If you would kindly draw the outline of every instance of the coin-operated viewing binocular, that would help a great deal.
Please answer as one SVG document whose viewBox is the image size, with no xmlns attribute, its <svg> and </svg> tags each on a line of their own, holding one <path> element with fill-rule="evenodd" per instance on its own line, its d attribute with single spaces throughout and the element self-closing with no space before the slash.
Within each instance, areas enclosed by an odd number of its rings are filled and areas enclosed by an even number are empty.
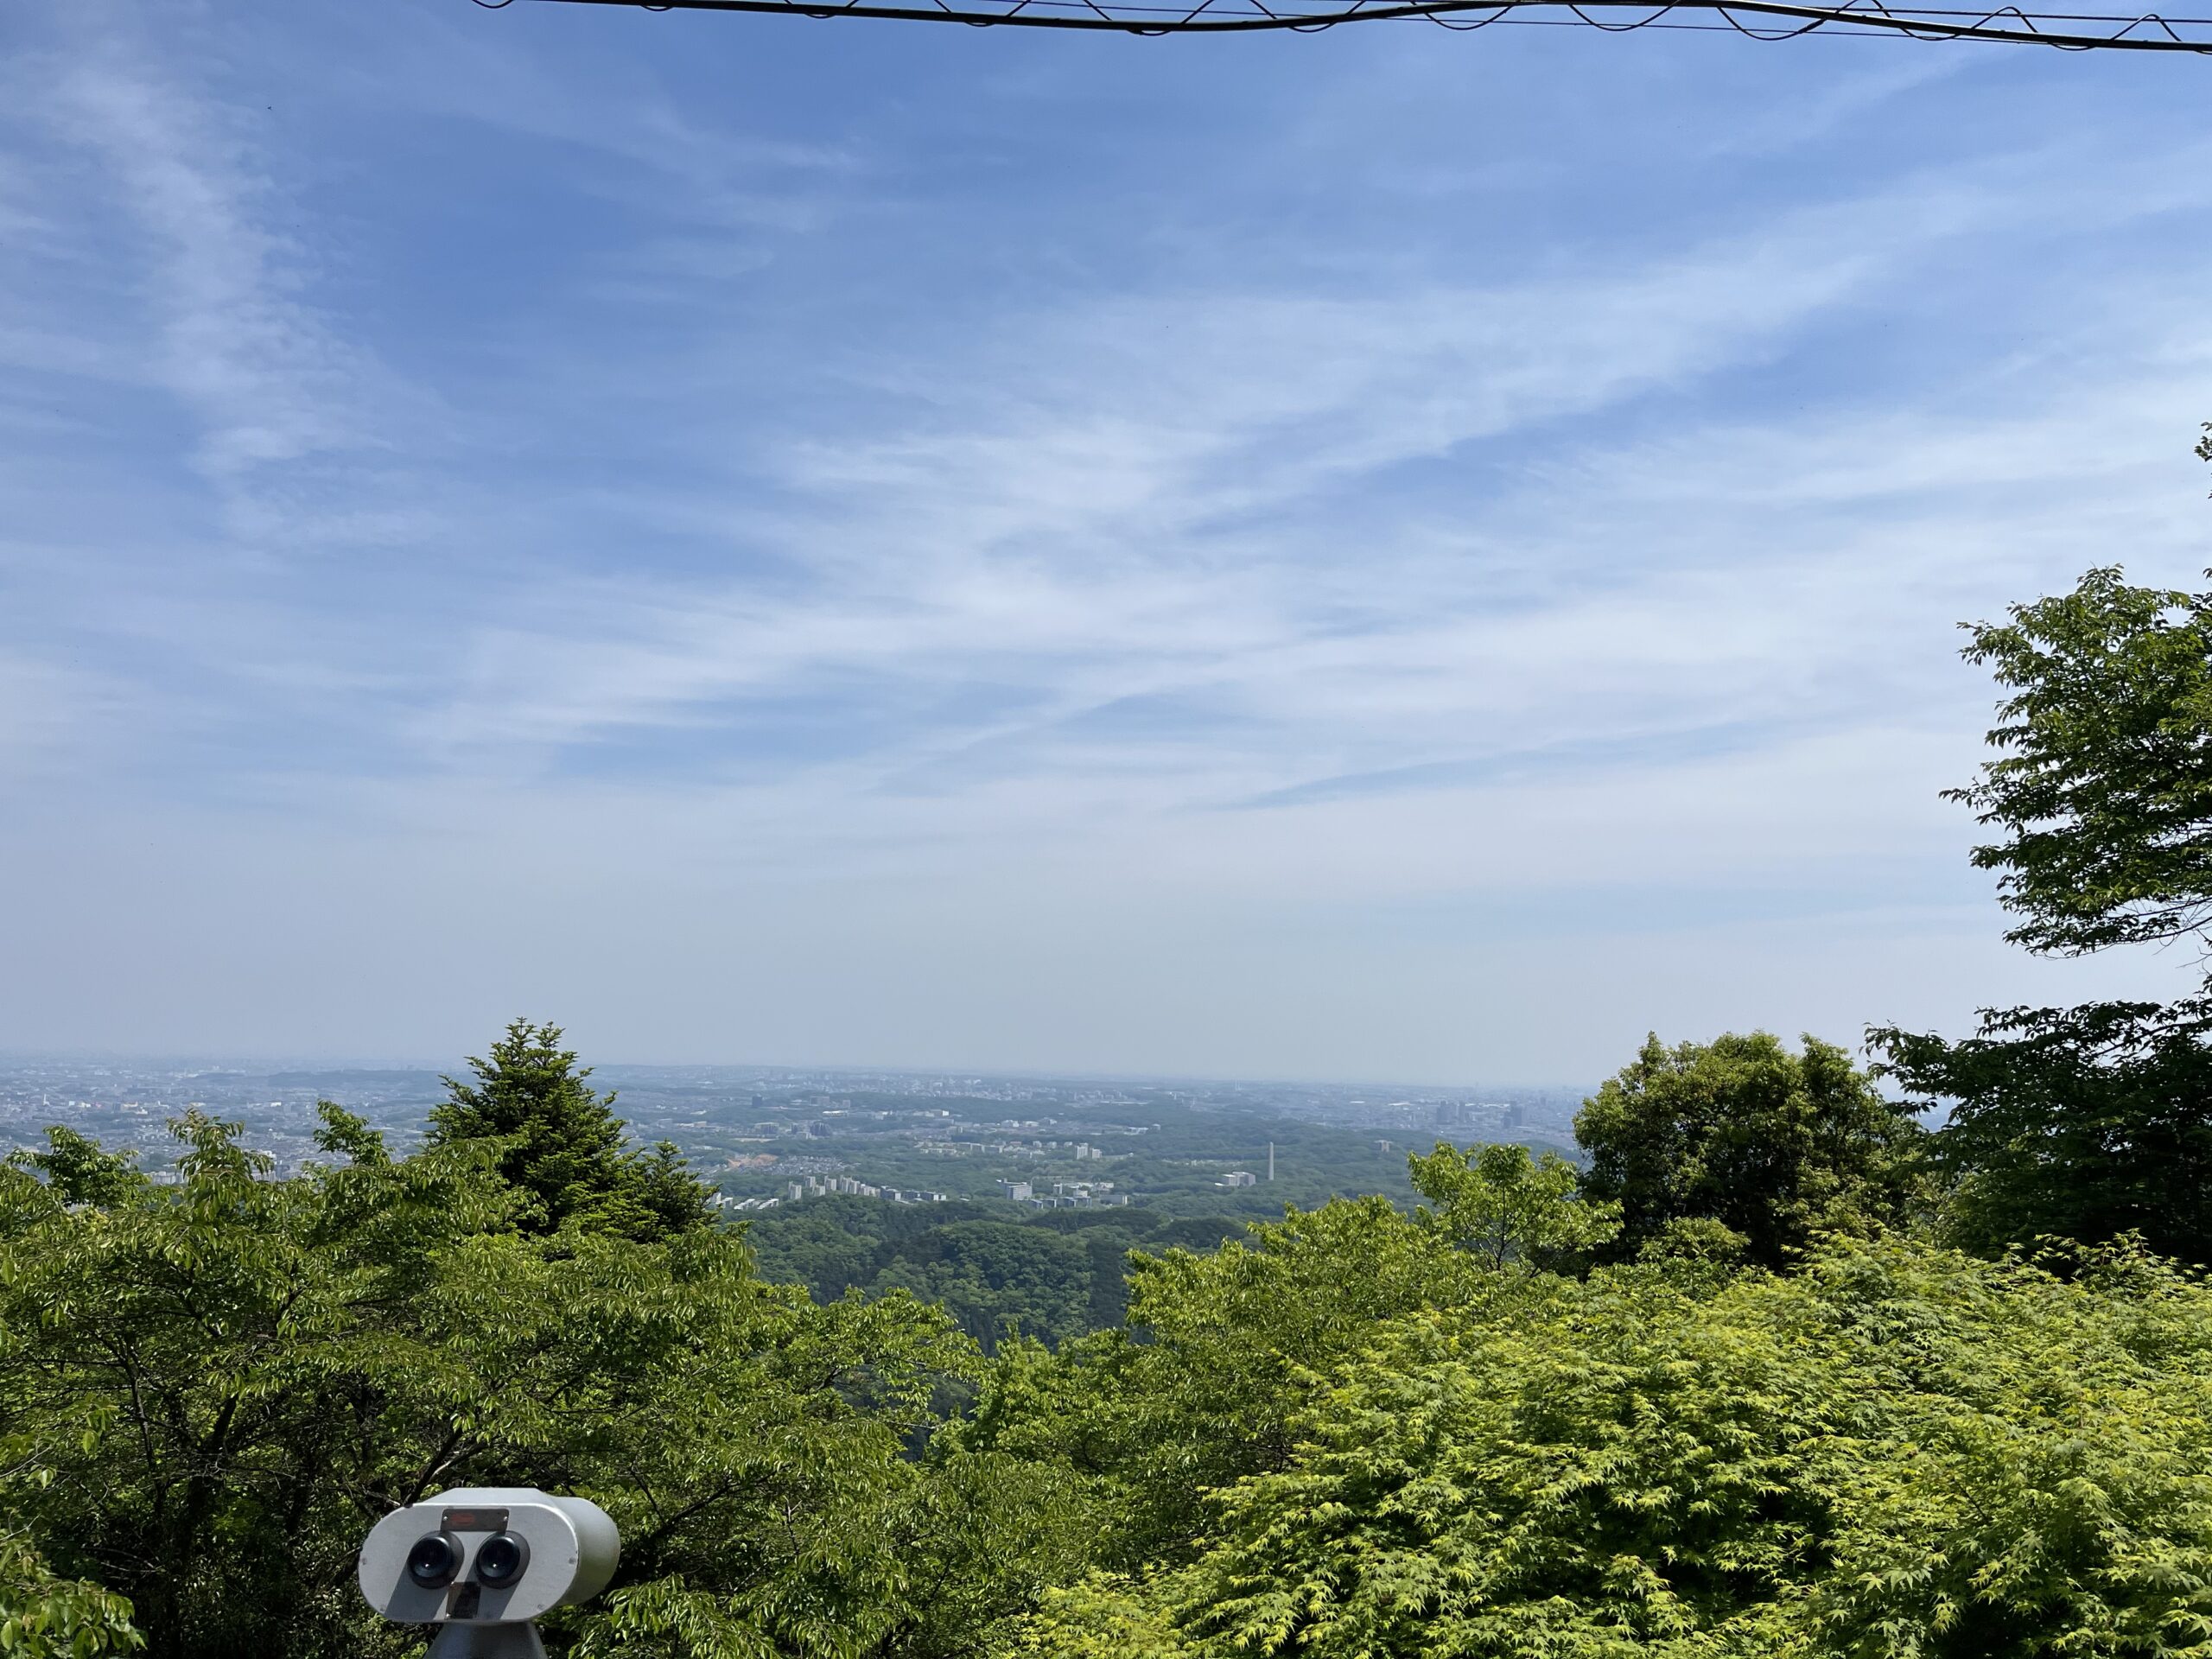
<svg viewBox="0 0 2212 1659">
<path fill-rule="evenodd" d="M 428 1659 L 544 1659 L 544 1647 L 532 1621 L 555 1606 L 584 1602 L 605 1587 L 615 1570 L 620 1548 L 617 1528 L 606 1512 L 587 1500 L 526 1489 L 459 1489 L 393 1512 L 378 1522 L 361 1548 L 359 1572 L 360 1587 L 373 1609 L 392 1622 L 441 1624 Z"/>
</svg>

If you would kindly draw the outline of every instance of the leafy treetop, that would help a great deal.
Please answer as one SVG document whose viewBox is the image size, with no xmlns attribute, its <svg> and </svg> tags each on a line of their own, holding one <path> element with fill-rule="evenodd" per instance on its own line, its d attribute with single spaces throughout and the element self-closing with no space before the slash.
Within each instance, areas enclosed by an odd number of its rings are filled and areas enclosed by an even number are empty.
<svg viewBox="0 0 2212 1659">
<path fill-rule="evenodd" d="M 1668 1048 L 1651 1034 L 1635 1060 L 1586 1101 L 1575 1122 L 1576 1138 L 1591 1156 L 1581 1185 L 1586 1198 L 1618 1205 L 1622 1228 L 1606 1255 L 1624 1261 L 1656 1240 L 1681 1241 L 1683 1223 L 1715 1222 L 1726 1228 L 1749 1262 L 1771 1268 L 1788 1265 L 1817 1230 L 1862 1228 L 1901 1218 L 1916 1189 L 1920 1130 L 1907 1109 L 1888 1103 L 1841 1049 L 1808 1036 L 1796 1056 L 1770 1033 L 1758 1032 Z"/>
<path fill-rule="evenodd" d="M 132 1623 L 133 1607 L 128 1599 L 89 1581 L 64 1580 L 54 1574 L 35 1548 L 19 1535 L 0 1533 L 0 1655 L 9 1659 L 88 1659 L 139 1652 L 145 1646 L 143 1636 Z"/>
<path fill-rule="evenodd" d="M 485 1058 L 469 1057 L 474 1084 L 446 1078 L 448 1097 L 431 1110 L 429 1141 L 434 1147 L 479 1141 L 498 1142 L 497 1169 L 528 1201 L 519 1220 L 526 1230 L 549 1232 L 571 1227 L 649 1240 L 708 1224 L 705 1188 L 685 1172 L 679 1151 L 667 1141 L 643 1153 L 624 1150 L 622 1121 L 613 1113 L 614 1092 L 600 1093 L 588 1087 L 591 1068 L 578 1068 L 576 1053 L 561 1047 L 562 1028 L 517 1019 Z"/>
<path fill-rule="evenodd" d="M 940 1313 L 900 1294 L 817 1304 L 800 1288 L 761 1283 L 739 1230 L 695 1227 L 658 1242 L 591 1230 L 537 1235 L 511 1224 L 522 1195 L 487 1167 L 497 1142 L 467 1138 L 395 1159 L 363 1121 L 326 1103 L 319 1143 L 332 1160 L 283 1179 L 226 1124 L 185 1117 L 176 1181 L 118 1180 L 105 1201 L 74 1200 L 21 1164 L 0 1165 L 0 1510 L 44 1559 L 0 1553 L 0 1654 L 79 1658 L 131 1647 L 125 1616 L 143 1633 L 146 1659 L 398 1659 L 422 1653 L 420 1636 L 375 1619 L 353 1585 L 360 1537 L 382 1513 L 451 1485 L 534 1485 L 592 1497 L 615 1516 L 624 1539 L 620 1576 L 605 1598 L 550 1621 L 548 1639 L 569 1659 L 968 1659 L 994 1623 L 1026 1605 L 1071 1548 L 1050 1497 L 1058 1474 L 987 1452 L 918 1462 L 908 1452 L 936 1423 L 931 1398 L 978 1357 Z"/>
<path fill-rule="evenodd" d="M 2037 950 L 2078 954 L 2119 944 L 2202 935 L 2212 919 L 2212 594 L 2127 585 L 2118 566 L 2088 570 L 2072 592 L 2010 607 L 2008 623 L 1972 625 L 1967 658 L 1988 666 L 2010 691 L 1988 741 L 2004 753 L 1984 764 L 1979 781 L 1949 793 L 2003 837 L 1974 849 L 1976 865 L 1999 872 L 1999 899 L 2021 919 L 2006 937 Z"/>
<path fill-rule="evenodd" d="M 1467 1152 L 1440 1141 L 1430 1155 L 1409 1160 L 1415 1188 L 1438 1208 L 1420 1210 L 1419 1218 L 1473 1253 L 1489 1268 L 1554 1268 L 1586 1262 L 1588 1253 L 1608 1243 L 1619 1230 L 1621 1205 L 1610 1200 L 1578 1198 L 1578 1173 L 1572 1163 L 1553 1152 L 1533 1157 L 1526 1146 L 1490 1143 Z"/>
<path fill-rule="evenodd" d="M 1950 793 L 2005 836 L 1975 850 L 1975 862 L 1999 872 L 2000 899 L 2021 919 L 2008 937 L 2037 950 L 2068 953 L 2204 936 L 2212 921 L 2212 594 L 2129 585 L 2116 567 L 2090 569 L 2069 593 L 2012 607 L 2008 624 L 1975 626 L 1967 653 L 2011 690 L 1988 740 L 1999 752 L 1973 785 Z M 1952 1238 L 1993 1251 L 2055 1236 L 2092 1245 L 2130 1234 L 2185 1262 L 2212 1262 L 2212 994 L 2202 992 L 2169 1005 L 2136 1001 L 1984 1011 L 1980 1033 L 1960 1042 L 1883 1025 L 1867 1033 L 1883 1074 L 1948 1116 L 1932 1139 L 1936 1159 L 1954 1179 L 1945 1221 Z"/>
<path fill-rule="evenodd" d="M 2067 1655 L 2201 1659 L 2212 1636 L 2212 1417 L 2207 1287 L 2165 1264 L 2121 1252 L 2063 1278 L 2016 1262 L 1984 1263 L 1894 1236 L 1820 1242 L 1796 1274 L 1739 1274 L 1715 1286 L 1650 1264 L 1600 1269 L 1586 1281 L 1551 1278 L 1507 1320 L 1479 1307 L 1442 1307 L 1379 1327 L 1295 1418 L 1295 1458 L 1217 1494 L 1201 1553 L 1180 1569 L 1048 1598 L 1024 1645 L 1038 1659 L 2057 1659 Z"/>
</svg>

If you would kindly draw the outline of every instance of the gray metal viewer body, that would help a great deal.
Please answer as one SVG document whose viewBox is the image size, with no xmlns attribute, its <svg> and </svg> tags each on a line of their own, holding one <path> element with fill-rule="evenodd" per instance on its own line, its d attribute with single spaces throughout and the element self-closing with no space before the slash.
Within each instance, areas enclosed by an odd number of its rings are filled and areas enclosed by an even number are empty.
<svg viewBox="0 0 2212 1659">
<path fill-rule="evenodd" d="M 620 1539 L 612 1518 L 589 1501 L 526 1489 L 454 1490 L 385 1516 L 372 1529 L 360 1551 L 359 1577 L 362 1592 L 374 1610 L 394 1622 L 441 1625 L 428 1659 L 545 1659 L 534 1619 L 556 1606 L 583 1602 L 606 1587 L 619 1561 Z"/>
</svg>

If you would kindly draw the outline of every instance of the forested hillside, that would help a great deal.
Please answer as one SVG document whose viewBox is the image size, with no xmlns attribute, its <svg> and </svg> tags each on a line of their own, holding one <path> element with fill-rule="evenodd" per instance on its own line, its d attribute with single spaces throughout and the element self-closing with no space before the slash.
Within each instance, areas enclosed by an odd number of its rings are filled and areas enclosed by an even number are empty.
<svg viewBox="0 0 2212 1659">
<path fill-rule="evenodd" d="M 353 1551 L 380 1514 L 455 1484 L 531 1484 L 592 1497 L 619 1520 L 624 1556 L 607 1594 L 548 1621 L 548 1644 L 574 1659 L 1283 1659 L 2212 1656 L 2212 1056 L 2202 995 L 2172 1002 L 1997 1011 L 1971 1039 L 1878 1029 L 1871 1072 L 1840 1046 L 1751 1033 L 1645 1045 L 1583 1108 L 1579 1162 L 1518 1146 L 1439 1147 L 1406 1166 L 1413 1201 L 1339 1197 L 1243 1229 L 1130 1210 L 1007 1221 L 1003 1211 L 819 1201 L 754 1230 L 723 1224 L 670 1148 L 638 1149 L 556 1028 L 517 1021 L 448 1093 L 420 1149 L 401 1157 L 342 1106 L 324 1107 L 319 1164 L 282 1179 L 225 1124 L 187 1116 L 175 1184 L 67 1129 L 0 1172 L 0 1654 L 326 1659 L 420 1653 L 424 1633 L 378 1624 L 353 1589 Z M 1973 805 L 2026 944 L 2055 949 L 2209 940 L 2212 885 L 2212 596 L 2145 592 L 2097 573 L 1974 637 L 2008 693 Z"/>
<path fill-rule="evenodd" d="M 759 1270 L 768 1280 L 804 1284 L 821 1300 L 835 1300 L 851 1287 L 873 1294 L 900 1289 L 943 1306 L 987 1353 L 1014 1332 L 1055 1345 L 1065 1338 L 1122 1325 L 1127 1311 L 1126 1259 L 1131 1250 L 1211 1249 L 1246 1232 L 1248 1222 L 1231 1216 L 1173 1217 L 1143 1208 L 1049 1211 L 1012 1220 L 1008 1205 L 894 1205 L 866 1199 L 829 1198 L 747 1223 Z"/>
</svg>

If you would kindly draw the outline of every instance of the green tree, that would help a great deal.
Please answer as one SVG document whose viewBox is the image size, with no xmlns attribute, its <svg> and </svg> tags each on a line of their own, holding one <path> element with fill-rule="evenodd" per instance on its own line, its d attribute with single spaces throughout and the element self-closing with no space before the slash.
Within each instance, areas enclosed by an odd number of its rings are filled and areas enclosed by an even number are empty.
<svg viewBox="0 0 2212 1659">
<path fill-rule="evenodd" d="M 1056 1356 L 1033 1341 L 1004 1344 L 971 1420 L 955 1431 L 960 1443 L 1068 1468 L 1090 1494 L 1101 1563 L 1127 1571 L 1188 1553 L 1203 1521 L 1205 1491 L 1257 1471 L 1285 1466 L 1296 1448 L 1292 1421 L 1320 1369 L 1371 1336 L 1377 1322 L 1501 1279 L 1440 1229 L 1402 1215 L 1381 1198 L 1338 1201 L 1249 1229 L 1248 1238 L 1205 1255 L 1180 1249 L 1130 1257 L 1128 1325 L 1064 1344 Z"/>
<path fill-rule="evenodd" d="M 651 1239 L 709 1224 L 706 1188 L 686 1173 L 677 1149 L 666 1141 L 644 1152 L 625 1150 L 623 1121 L 613 1113 L 614 1092 L 601 1094 L 588 1086 L 590 1068 L 578 1068 L 576 1052 L 560 1047 L 561 1028 L 517 1019 L 485 1058 L 469 1058 L 474 1084 L 447 1077 L 448 1098 L 430 1113 L 430 1140 L 435 1146 L 479 1141 L 496 1143 L 498 1172 L 529 1199 L 518 1221 L 530 1230 L 550 1231 L 568 1226 Z"/>
<path fill-rule="evenodd" d="M 2212 1289 L 2154 1261 L 2119 1254 L 2065 1278 L 2018 1262 L 1983 1262 L 1894 1235 L 1817 1243 L 1796 1274 L 1743 1274 L 1716 1282 L 1644 1264 L 1529 1281 L 1510 1319 L 1476 1305 L 1427 1310 L 1378 1326 L 1297 1414 L 1295 1457 L 1215 1493 L 1206 1546 L 1187 1565 L 1051 1597 L 1019 1646 L 1060 1659 L 1357 1659 L 1391 1655 L 1522 1659 L 2059 1659 L 2073 1654 L 2200 1659 L 2212 1628 Z"/>
<path fill-rule="evenodd" d="M 823 1198 L 772 1211 L 746 1224 L 763 1275 L 772 1281 L 808 1284 L 819 1300 L 834 1300 L 849 1287 L 868 1285 L 880 1265 L 885 1239 L 880 1230 L 903 1221 L 905 1207 L 874 1200 Z"/>
<path fill-rule="evenodd" d="M 1789 1264 L 1816 1230 L 1888 1223 L 1902 1218 L 1916 1189 L 1920 1129 L 1908 1110 L 1886 1101 L 1843 1050 L 1807 1036 L 1798 1056 L 1768 1033 L 1756 1032 L 1668 1048 L 1650 1035 L 1636 1059 L 1585 1103 L 1575 1123 L 1576 1138 L 1591 1160 L 1581 1185 L 1586 1198 L 1619 1205 L 1622 1228 L 1608 1255 L 1622 1261 L 1655 1241 L 1677 1235 L 1677 1223 L 1717 1221 L 1739 1238 L 1745 1260 L 1771 1268 Z"/>
<path fill-rule="evenodd" d="M 109 1153 L 92 1140 L 66 1126 L 54 1125 L 46 1129 L 48 1144 L 47 1151 L 18 1153 L 11 1160 L 37 1172 L 64 1203 L 107 1205 L 118 1201 L 146 1179 L 130 1152 Z"/>
<path fill-rule="evenodd" d="M 1062 1547 L 1052 1471 L 1025 1471 L 998 1452 L 911 1459 L 934 1426 L 929 1402 L 941 1378 L 973 1373 L 979 1356 L 938 1312 L 901 1294 L 817 1305 L 801 1289 L 760 1281 L 740 1230 L 695 1227 L 652 1240 L 590 1230 L 532 1235 L 512 1224 L 532 1196 L 499 1178 L 496 1141 L 460 1137 L 397 1159 L 360 1119 L 325 1106 L 321 1164 L 283 1180 L 226 1125 L 188 1116 L 176 1182 L 103 1179 L 105 1202 L 78 1198 L 18 1162 L 0 1173 L 0 1510 L 61 1575 L 81 1575 L 130 1599 L 153 1659 L 395 1659 L 417 1638 L 375 1622 L 352 1583 L 360 1536 L 387 1510 L 454 1484 L 523 1484 L 578 1492 L 605 1504 L 624 1532 L 622 1573 L 607 1599 L 555 1624 L 556 1647 L 583 1640 L 595 1654 L 786 1656 L 800 1659 L 943 1659 L 976 1650 L 992 1624 L 1026 1607 Z M 71 1143 L 64 1167 L 105 1169 Z"/>
<path fill-rule="evenodd" d="M 1620 1227 L 1618 1203 L 1580 1198 L 1576 1166 L 1554 1152 L 1533 1157 L 1527 1147 L 1513 1144 L 1491 1144 L 1467 1152 L 1440 1141 L 1430 1156 L 1410 1158 L 1411 1178 L 1417 1190 L 1439 1207 L 1419 1215 L 1495 1269 L 1516 1265 L 1530 1269 L 1570 1265 L 1612 1239 Z"/>
<path fill-rule="evenodd" d="M 921 1300 L 942 1305 L 988 1353 L 1002 1338 L 1016 1331 L 1053 1344 L 1089 1329 L 1090 1256 L 1083 1241 L 1017 1223 L 973 1221 L 931 1229 L 876 1274 L 868 1288 L 877 1294 L 902 1288 Z"/>
<path fill-rule="evenodd" d="M 2202 936 L 2212 917 L 2212 594 L 2128 585 L 2117 566 L 2088 571 L 2071 593 L 2011 607 L 2008 623 L 1972 625 L 1965 657 L 1988 668 L 2008 691 L 1988 741 L 1998 750 L 1973 784 L 1947 793 L 2002 835 L 1974 852 L 1975 865 L 1999 872 L 1999 900 L 2021 918 L 2006 937 L 2037 950 L 2073 953 L 2121 944 Z"/>
<path fill-rule="evenodd" d="M 1056 1356 L 1035 1343 L 1007 1344 L 989 1372 L 974 1417 L 954 1432 L 960 1444 L 1010 1451 L 1029 1461 L 1066 1466 L 1083 1484 L 1094 1519 L 1096 1566 L 1130 1574 L 1185 1560 L 1199 1548 L 1211 1516 L 1210 1493 L 1294 1463 L 1304 1431 L 1299 1420 L 1333 1369 L 1374 1341 L 1389 1322 L 1430 1309 L 1453 1308 L 1505 1319 L 1556 1281 L 1547 1264 L 1578 1258 L 1614 1224 L 1610 1206 L 1577 1198 L 1564 1160 L 1531 1160 L 1524 1147 L 1490 1147 L 1470 1156 L 1444 1147 L 1408 1163 L 1427 1205 L 1409 1217 L 1380 1197 L 1338 1200 L 1249 1228 L 1247 1237 L 1205 1254 L 1180 1249 L 1130 1256 L 1128 1325 L 1064 1344 Z"/>
<path fill-rule="evenodd" d="M 0 1534 L 0 1655 L 9 1659 L 92 1659 L 137 1652 L 143 1647 L 143 1638 L 131 1622 L 133 1611 L 128 1600 L 88 1581 L 60 1580 L 49 1569 L 35 1550 L 19 1536 Z"/>
<path fill-rule="evenodd" d="M 1974 862 L 1999 873 L 1999 897 L 2018 919 L 2007 937 L 2035 950 L 2073 954 L 2128 944 L 2206 941 L 2212 924 L 2212 594 L 2128 585 L 2117 567 L 2089 570 L 2070 593 L 2012 607 L 2007 622 L 1973 626 L 1967 657 L 1990 668 L 2007 693 L 1987 740 L 1995 752 L 1974 784 L 1950 793 L 2000 835 L 1974 851 Z M 1948 1119 L 1934 1138 L 1936 1154 L 1956 1184 L 1950 1222 L 1961 1242 L 1988 1249 L 2052 1236 L 2094 1243 L 2138 1231 L 2156 1248 L 2197 1262 L 2212 1258 L 2212 998 L 2202 993 L 2169 1006 L 2135 1001 L 1985 1010 L 1979 1034 L 1961 1043 L 1885 1025 L 1868 1033 L 1885 1074 Z"/>
<path fill-rule="evenodd" d="M 2195 998 L 2176 1005 L 2126 1002 L 1986 1013 L 1980 1034 L 1958 1042 L 1887 1028 L 1872 1034 L 1889 1058 L 1883 1070 L 1949 1115 L 1933 1141 L 1936 1156 L 1953 1178 L 1945 1220 L 1952 1237 L 1971 1248 L 1993 1251 L 2054 1237 L 2094 1243 L 2136 1234 L 2152 1249 L 2193 1264 L 2212 1263 L 2212 999 Z"/>
</svg>

